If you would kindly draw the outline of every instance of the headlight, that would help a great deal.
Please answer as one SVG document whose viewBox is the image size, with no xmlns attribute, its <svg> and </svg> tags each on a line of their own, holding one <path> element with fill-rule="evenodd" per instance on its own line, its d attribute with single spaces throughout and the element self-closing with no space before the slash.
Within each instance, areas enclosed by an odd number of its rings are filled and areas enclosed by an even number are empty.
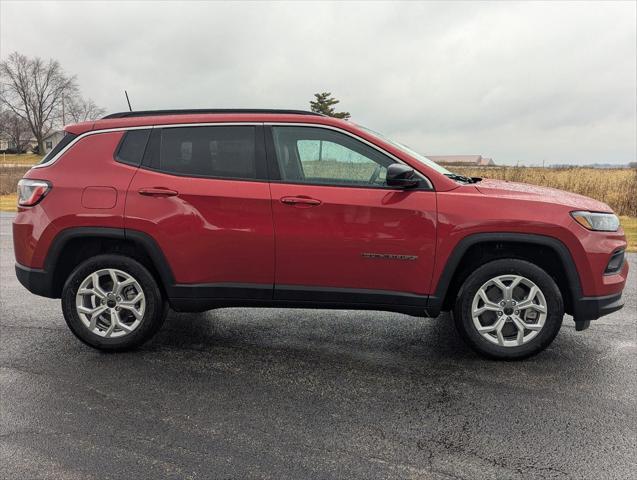
<svg viewBox="0 0 637 480">
<path fill-rule="evenodd" d="M 609 213 L 602 213 L 583 211 L 576 211 L 570 213 L 576 221 L 589 230 L 598 231 L 606 231 L 613 232 L 618 230 L 620 223 L 618 218 L 616 215 Z"/>
</svg>

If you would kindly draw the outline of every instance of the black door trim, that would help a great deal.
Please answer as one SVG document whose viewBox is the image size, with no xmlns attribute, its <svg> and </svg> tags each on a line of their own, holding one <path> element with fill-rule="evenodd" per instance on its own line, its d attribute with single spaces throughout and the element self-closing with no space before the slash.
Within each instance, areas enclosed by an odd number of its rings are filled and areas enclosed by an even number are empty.
<svg viewBox="0 0 637 480">
<path fill-rule="evenodd" d="M 203 311 L 215 308 L 230 307 L 258 307 L 303 308 L 361 310 L 375 310 L 402 313 L 423 317 L 427 316 L 426 311 L 428 296 L 389 291 L 377 290 L 322 287 L 295 286 L 276 286 L 264 284 L 234 284 L 220 283 L 211 284 L 176 285 L 170 289 L 170 303 L 173 308 L 182 311 Z"/>
</svg>

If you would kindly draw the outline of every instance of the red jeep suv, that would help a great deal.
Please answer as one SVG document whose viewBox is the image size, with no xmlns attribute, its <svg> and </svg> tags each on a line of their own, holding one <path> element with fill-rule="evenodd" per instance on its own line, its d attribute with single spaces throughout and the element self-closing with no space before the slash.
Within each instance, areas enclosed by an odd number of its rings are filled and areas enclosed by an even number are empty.
<svg viewBox="0 0 637 480">
<path fill-rule="evenodd" d="M 160 329 L 168 308 L 190 312 L 222 307 L 277 307 L 384 310 L 428 317 L 450 310 L 460 335 L 477 351 L 492 358 L 513 359 L 526 357 L 544 349 L 556 336 L 565 313 L 573 315 L 577 330 L 588 328 L 590 321 L 621 308 L 628 267 L 624 257 L 626 242 L 617 217 L 607 205 L 589 198 L 552 189 L 456 175 L 402 145 L 351 122 L 302 111 L 276 110 L 182 110 L 115 113 L 97 121 L 68 125 L 64 139 L 19 182 L 19 208 L 13 224 L 17 277 L 30 292 L 61 300 L 63 313 L 72 332 L 84 343 L 103 350 L 122 350 L 140 345 Z"/>
</svg>

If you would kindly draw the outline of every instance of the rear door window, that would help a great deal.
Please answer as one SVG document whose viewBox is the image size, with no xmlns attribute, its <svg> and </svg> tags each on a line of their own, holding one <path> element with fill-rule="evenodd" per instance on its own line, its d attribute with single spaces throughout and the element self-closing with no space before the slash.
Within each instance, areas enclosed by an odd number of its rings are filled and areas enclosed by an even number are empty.
<svg viewBox="0 0 637 480">
<path fill-rule="evenodd" d="M 253 180 L 265 177 L 257 160 L 257 138 L 255 126 L 246 125 L 244 126 L 212 126 L 190 127 L 174 127 L 161 129 L 161 133 L 154 140 L 160 144 L 151 149 L 150 167 L 168 173 L 186 176 Z"/>
</svg>

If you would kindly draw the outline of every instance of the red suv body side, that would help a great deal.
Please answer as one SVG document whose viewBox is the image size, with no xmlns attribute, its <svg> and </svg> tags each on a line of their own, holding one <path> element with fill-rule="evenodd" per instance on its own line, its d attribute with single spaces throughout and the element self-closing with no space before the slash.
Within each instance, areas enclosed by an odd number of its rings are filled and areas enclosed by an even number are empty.
<svg viewBox="0 0 637 480">
<path fill-rule="evenodd" d="M 532 256 L 552 270 L 566 298 L 566 308 L 581 324 L 622 307 L 621 295 L 629 269 L 626 261 L 615 273 L 604 273 L 613 254 L 626 248 L 624 233 L 589 231 L 569 215 L 574 210 L 612 212 L 606 204 L 557 190 L 487 180 L 465 185 L 441 174 L 385 140 L 352 123 L 322 116 L 267 113 L 205 113 L 105 119 L 65 128 L 79 138 L 53 163 L 30 169 L 25 178 L 49 181 L 53 188 L 39 204 L 19 208 L 13 224 L 16 268 L 19 279 L 32 293 L 59 298 L 64 276 L 70 267 L 59 263 L 82 255 L 82 238 L 131 243 L 144 253 L 160 279 L 171 306 L 185 311 L 235 305 L 326 306 L 383 309 L 433 317 L 447 308 L 464 275 L 486 258 L 496 258 L 502 244 L 516 257 Z M 290 183 L 273 176 L 270 124 L 315 126 L 347 133 L 418 171 L 426 180 L 427 189 L 370 188 Z M 251 180 L 222 179 L 181 176 L 119 162 L 113 155 L 126 132 L 136 128 L 204 124 L 247 124 L 256 126 L 258 155 L 267 163 L 268 178 Z M 63 250 L 72 239 L 77 253 Z"/>
</svg>

